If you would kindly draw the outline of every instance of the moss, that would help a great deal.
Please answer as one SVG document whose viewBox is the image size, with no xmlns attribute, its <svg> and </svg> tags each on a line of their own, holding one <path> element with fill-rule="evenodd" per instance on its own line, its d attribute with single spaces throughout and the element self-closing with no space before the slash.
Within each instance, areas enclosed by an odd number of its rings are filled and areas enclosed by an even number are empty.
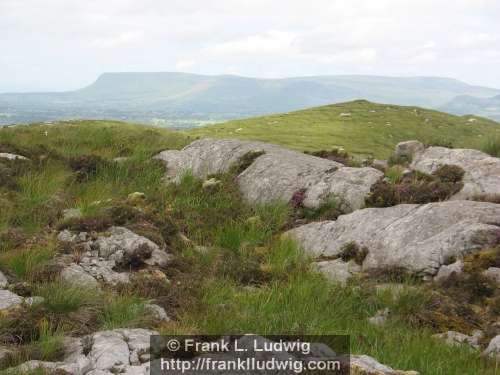
<svg viewBox="0 0 500 375">
<path fill-rule="evenodd" d="M 470 254 L 464 257 L 464 268 L 465 272 L 469 273 L 480 272 L 485 270 L 491 267 L 500 267 L 500 245 L 499 247 L 489 248 Z"/>
<path fill-rule="evenodd" d="M 441 182 L 446 183 L 459 183 L 462 181 L 465 171 L 461 167 L 454 165 L 441 165 L 437 170 L 432 173 L 432 175 L 438 178 Z"/>
<path fill-rule="evenodd" d="M 239 159 L 229 170 L 229 174 L 237 176 L 246 170 L 257 158 L 266 153 L 263 151 L 249 151 L 241 157 Z"/>
<path fill-rule="evenodd" d="M 356 264 L 361 265 L 365 259 L 369 252 L 366 247 L 359 247 L 355 242 L 351 242 L 344 245 L 339 253 L 339 258 L 346 262 L 351 261 L 349 260 L 354 260 Z"/>
</svg>

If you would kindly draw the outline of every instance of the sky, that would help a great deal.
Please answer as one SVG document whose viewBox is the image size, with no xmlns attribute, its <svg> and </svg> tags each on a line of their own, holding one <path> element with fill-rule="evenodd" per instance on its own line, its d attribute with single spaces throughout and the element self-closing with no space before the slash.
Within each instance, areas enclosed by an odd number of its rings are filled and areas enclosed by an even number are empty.
<svg viewBox="0 0 500 375">
<path fill-rule="evenodd" d="M 456 78 L 469 83 L 500 88 L 500 0 L 92 0 L 0 0 L 0 92 L 73 90 L 91 84 L 101 73 L 135 71 L 178 71 L 205 74 L 231 74 L 268 78 L 312 75 L 355 74 L 403 76 L 442 76 Z"/>
</svg>

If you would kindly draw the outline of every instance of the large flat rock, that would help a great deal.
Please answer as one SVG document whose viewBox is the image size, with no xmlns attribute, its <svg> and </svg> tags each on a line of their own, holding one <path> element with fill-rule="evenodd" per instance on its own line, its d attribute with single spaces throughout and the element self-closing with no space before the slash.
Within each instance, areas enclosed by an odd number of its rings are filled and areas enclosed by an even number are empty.
<svg viewBox="0 0 500 375">
<path fill-rule="evenodd" d="M 305 191 L 304 206 L 315 208 L 333 196 L 337 197 L 345 211 L 352 211 L 363 207 L 365 197 L 369 194 L 371 186 L 382 177 L 382 173 L 374 168 L 354 168 L 346 167 L 339 163 L 294 151 L 275 145 L 259 142 L 235 140 L 224 140 L 202 139 L 192 143 L 180 151 L 165 151 L 154 157 L 165 162 L 167 169 L 167 179 L 171 181 L 178 181 L 183 174 L 189 171 L 198 178 L 205 178 L 210 175 L 227 172 L 247 154 L 253 152 L 263 152 L 261 156 L 256 157 L 252 164 L 238 175 L 237 180 L 244 197 L 250 202 L 261 203 L 269 203 L 275 201 L 288 201 L 299 191 Z"/>
<path fill-rule="evenodd" d="M 414 273 L 426 275 L 435 275 L 441 266 L 451 259 L 474 251 L 497 242 L 500 238 L 500 205 L 490 203 L 467 201 L 450 201 L 423 205 L 411 205 L 407 204 L 386 208 L 371 208 L 360 210 L 350 214 L 341 216 L 335 221 L 316 222 L 293 229 L 286 233 L 298 240 L 299 244 L 310 254 L 316 257 L 334 257 L 340 253 L 345 245 L 354 242 L 361 247 L 366 247 L 369 252 L 362 265 L 363 270 L 392 267 L 400 267 Z"/>
<path fill-rule="evenodd" d="M 477 150 L 467 149 L 451 149 L 443 147 L 430 147 L 426 148 L 421 144 L 415 141 L 410 141 L 401 143 L 396 146 L 396 153 L 401 153 L 405 150 L 407 155 L 412 158 L 411 168 L 426 173 L 430 174 L 437 170 L 441 165 L 455 165 L 461 167 L 465 172 L 463 180 L 464 186 L 461 191 L 454 195 L 451 199 L 469 199 L 478 195 L 495 195 L 500 194 L 500 158 L 493 157 L 487 154 Z M 409 144 L 414 147 L 404 147 Z"/>
</svg>

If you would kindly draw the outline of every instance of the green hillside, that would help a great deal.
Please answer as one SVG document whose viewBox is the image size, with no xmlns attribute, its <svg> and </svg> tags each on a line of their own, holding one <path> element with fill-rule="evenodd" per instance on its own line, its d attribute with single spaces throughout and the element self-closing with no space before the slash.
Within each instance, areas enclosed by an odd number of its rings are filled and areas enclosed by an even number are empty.
<svg viewBox="0 0 500 375">
<path fill-rule="evenodd" d="M 416 139 L 428 144 L 451 144 L 456 147 L 479 148 L 488 139 L 500 137 L 500 124 L 490 120 L 471 116 L 460 117 L 422 108 L 377 104 L 361 100 L 282 114 L 232 121 L 189 131 L 188 134 L 202 137 L 233 138 L 259 140 L 279 144 L 299 150 L 310 150 L 329 149 L 342 147 L 350 153 L 361 155 L 372 155 L 377 158 L 387 158 L 398 142 L 411 139 Z"/>
</svg>

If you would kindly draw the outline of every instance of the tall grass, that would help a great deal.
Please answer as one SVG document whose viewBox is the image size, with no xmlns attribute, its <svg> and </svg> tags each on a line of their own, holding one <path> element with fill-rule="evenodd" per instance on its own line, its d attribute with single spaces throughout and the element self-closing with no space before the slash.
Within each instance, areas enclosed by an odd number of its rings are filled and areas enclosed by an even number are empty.
<svg viewBox="0 0 500 375">
<path fill-rule="evenodd" d="M 500 138 L 495 138 L 487 140 L 483 145 L 482 144 L 481 150 L 486 153 L 492 156 L 496 157 L 500 157 Z"/>
<path fill-rule="evenodd" d="M 4 268 L 11 270 L 17 277 L 23 280 L 31 281 L 36 271 L 51 259 L 52 259 L 56 252 L 55 244 L 50 243 L 46 245 L 36 245 L 27 249 L 13 250 L 0 254 L 0 265 Z"/>
</svg>

